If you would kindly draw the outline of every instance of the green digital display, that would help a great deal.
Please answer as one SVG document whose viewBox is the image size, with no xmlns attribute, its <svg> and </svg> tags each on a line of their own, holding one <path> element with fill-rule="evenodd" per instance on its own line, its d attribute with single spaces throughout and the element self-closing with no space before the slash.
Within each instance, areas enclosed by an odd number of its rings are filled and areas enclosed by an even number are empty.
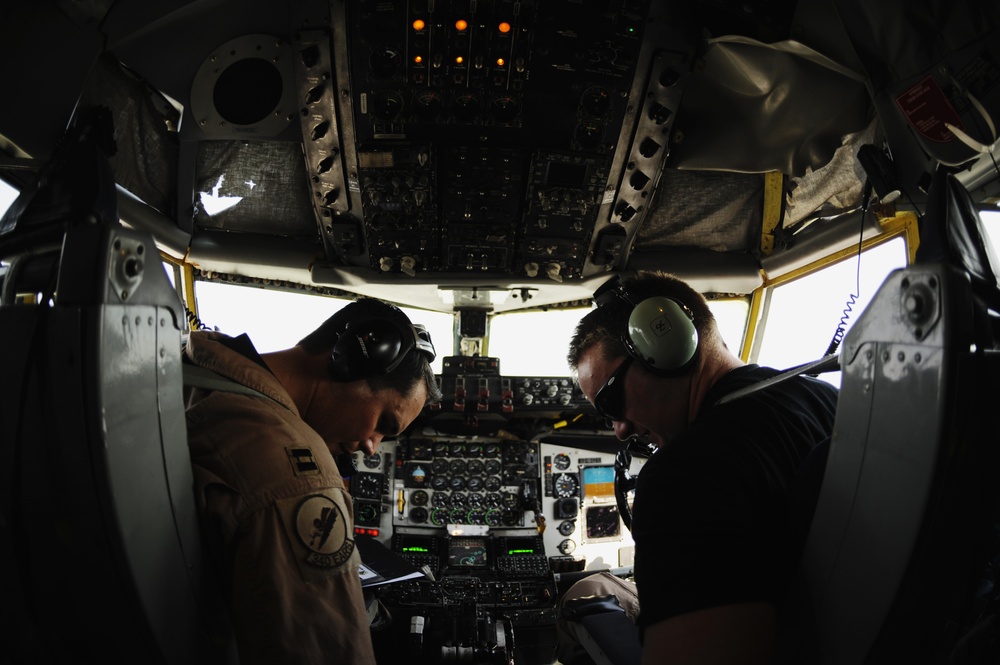
<svg viewBox="0 0 1000 665">
<path fill-rule="evenodd" d="M 411 552 L 420 552 L 425 553 L 429 552 L 429 549 L 425 547 L 415 546 L 410 546 L 408 547 L 402 547 L 402 551 L 406 553 Z"/>
</svg>

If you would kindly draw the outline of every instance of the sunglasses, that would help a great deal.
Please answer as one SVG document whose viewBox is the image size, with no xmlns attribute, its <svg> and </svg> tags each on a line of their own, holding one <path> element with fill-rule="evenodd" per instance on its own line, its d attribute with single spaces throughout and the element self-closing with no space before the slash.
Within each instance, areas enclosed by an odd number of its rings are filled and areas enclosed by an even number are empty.
<svg viewBox="0 0 1000 665">
<path fill-rule="evenodd" d="M 624 379 L 633 359 L 628 355 L 597 392 L 594 399 L 595 408 L 601 416 L 613 421 L 619 421 L 624 419 L 625 400 L 624 395 Z"/>
</svg>

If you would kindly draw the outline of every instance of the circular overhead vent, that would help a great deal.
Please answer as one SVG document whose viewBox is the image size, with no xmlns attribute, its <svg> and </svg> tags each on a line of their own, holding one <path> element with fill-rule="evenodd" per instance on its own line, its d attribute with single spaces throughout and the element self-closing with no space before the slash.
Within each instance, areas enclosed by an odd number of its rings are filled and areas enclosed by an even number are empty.
<svg viewBox="0 0 1000 665">
<path fill-rule="evenodd" d="M 207 134 L 212 135 L 273 137 L 283 131 L 295 117 L 295 96 L 291 47 L 281 39 L 264 34 L 252 34 L 236 38 L 222 45 L 209 55 L 196 73 L 191 92 L 191 112 L 195 122 Z"/>
</svg>

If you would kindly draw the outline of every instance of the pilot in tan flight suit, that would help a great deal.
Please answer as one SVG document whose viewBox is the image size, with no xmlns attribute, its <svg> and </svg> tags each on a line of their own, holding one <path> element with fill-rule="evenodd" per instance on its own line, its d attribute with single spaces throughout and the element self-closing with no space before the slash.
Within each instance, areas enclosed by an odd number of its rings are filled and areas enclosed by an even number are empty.
<svg viewBox="0 0 1000 665">
<path fill-rule="evenodd" d="M 333 456 L 358 450 L 371 455 L 384 437 L 397 435 L 417 417 L 424 405 L 442 397 L 428 363 L 435 355 L 428 333 L 393 306 L 369 298 L 348 305 L 293 348 L 260 356 L 245 335 L 235 338 L 209 331 L 192 331 L 184 351 L 188 436 L 203 530 L 233 626 L 240 663 L 334 663 L 371 664 L 375 661 L 358 569 L 359 558 L 354 539 L 352 504 Z M 226 640 L 215 626 L 207 627 L 216 649 Z"/>
</svg>

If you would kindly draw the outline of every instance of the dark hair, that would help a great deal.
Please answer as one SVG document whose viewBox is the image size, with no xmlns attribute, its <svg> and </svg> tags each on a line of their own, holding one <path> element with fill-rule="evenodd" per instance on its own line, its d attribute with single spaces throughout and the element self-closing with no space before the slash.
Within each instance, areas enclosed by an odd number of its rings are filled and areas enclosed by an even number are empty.
<svg viewBox="0 0 1000 665">
<path fill-rule="evenodd" d="M 423 381 L 427 389 L 425 404 L 430 404 L 441 400 L 443 396 L 426 354 L 413 347 L 393 370 L 383 375 L 369 375 L 366 380 L 370 388 L 375 392 L 391 388 L 401 395 L 408 395 L 419 382 Z M 298 342 L 297 346 L 301 347 L 309 354 L 330 353 L 349 322 L 361 312 L 369 314 L 374 310 L 385 308 L 384 318 L 405 321 L 405 326 L 410 324 L 408 317 L 394 306 L 375 299 L 363 298 L 348 305 L 324 321 L 318 328 Z"/>
<path fill-rule="evenodd" d="M 583 317 L 577 326 L 570 343 L 567 359 L 571 368 L 576 370 L 582 354 L 596 344 L 604 358 L 608 360 L 629 354 L 622 339 L 632 307 L 626 302 L 617 298 L 591 311 Z M 622 283 L 634 304 L 647 298 L 660 296 L 674 299 L 686 306 L 693 315 L 693 323 L 700 339 L 704 341 L 717 336 L 717 323 L 704 297 L 685 282 L 670 274 L 652 271 L 638 271 L 632 276 L 623 279 Z"/>
</svg>

